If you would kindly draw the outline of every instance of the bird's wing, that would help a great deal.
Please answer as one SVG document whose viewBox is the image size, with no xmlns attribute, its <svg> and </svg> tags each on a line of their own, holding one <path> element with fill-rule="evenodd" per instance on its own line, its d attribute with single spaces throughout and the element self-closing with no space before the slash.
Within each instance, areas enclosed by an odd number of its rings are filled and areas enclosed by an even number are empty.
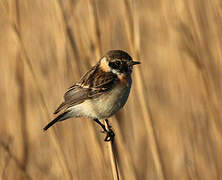
<svg viewBox="0 0 222 180">
<path fill-rule="evenodd" d="M 80 80 L 79 82 L 70 87 L 67 91 L 64 96 L 64 100 L 65 100 L 57 109 L 54 113 L 55 114 L 59 112 L 63 109 L 67 109 L 67 108 L 81 103 L 85 101 L 86 99 L 95 98 L 101 95 L 102 93 L 107 91 L 113 88 L 118 80 L 117 75 L 110 72 L 105 72 L 100 69 L 96 66 L 95 66 L 87 72 Z"/>
</svg>

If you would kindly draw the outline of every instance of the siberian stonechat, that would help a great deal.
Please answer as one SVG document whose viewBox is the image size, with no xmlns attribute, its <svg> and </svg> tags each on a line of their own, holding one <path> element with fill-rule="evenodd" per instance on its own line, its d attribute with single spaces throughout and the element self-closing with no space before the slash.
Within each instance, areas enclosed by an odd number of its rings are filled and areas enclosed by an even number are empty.
<svg viewBox="0 0 222 180">
<path fill-rule="evenodd" d="M 121 50 L 111 50 L 104 56 L 100 59 L 98 63 L 94 66 L 76 83 L 68 89 L 64 95 L 64 101 L 56 110 L 54 114 L 61 112 L 58 116 L 44 127 L 44 130 L 46 130 L 50 127 L 57 122 L 62 121 L 69 118 L 75 117 L 87 117 L 92 119 L 102 127 L 103 131 L 106 135 L 105 141 L 109 141 L 114 137 L 114 133 L 111 128 L 107 129 L 104 124 L 99 121 L 104 118 L 108 122 L 107 118 L 108 118 L 117 112 L 121 108 L 123 107 L 127 100 L 130 92 L 132 82 L 131 75 L 134 65 L 139 64 L 141 62 L 134 61 L 129 54 Z"/>
</svg>

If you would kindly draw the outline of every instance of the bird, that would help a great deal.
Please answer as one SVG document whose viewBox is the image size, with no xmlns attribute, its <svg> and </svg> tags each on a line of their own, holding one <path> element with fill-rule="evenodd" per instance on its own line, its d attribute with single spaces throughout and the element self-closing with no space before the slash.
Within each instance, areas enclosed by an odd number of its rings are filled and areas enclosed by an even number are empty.
<svg viewBox="0 0 222 180">
<path fill-rule="evenodd" d="M 122 50 L 110 50 L 89 70 L 82 76 L 79 81 L 69 88 L 67 90 L 64 95 L 64 100 L 55 111 L 54 114 L 59 114 L 58 116 L 46 125 L 43 129 L 45 131 L 56 123 L 67 119 L 72 118 L 86 117 L 91 119 L 103 128 L 102 132 L 106 134 L 104 141 L 108 141 L 113 140 L 115 135 L 111 127 L 108 122 L 108 118 L 112 116 L 124 106 L 128 98 L 132 84 L 132 80 L 131 76 L 134 65 L 140 64 L 140 61 L 134 61 L 130 55 L 126 52 Z M 108 130 L 105 126 L 101 121 L 104 118 L 108 125 Z"/>
</svg>

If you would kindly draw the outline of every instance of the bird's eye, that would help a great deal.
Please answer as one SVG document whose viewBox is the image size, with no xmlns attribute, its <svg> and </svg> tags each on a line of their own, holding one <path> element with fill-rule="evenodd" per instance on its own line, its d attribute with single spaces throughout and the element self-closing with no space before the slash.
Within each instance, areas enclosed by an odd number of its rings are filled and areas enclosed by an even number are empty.
<svg viewBox="0 0 222 180">
<path fill-rule="evenodd" d="M 115 65 L 120 66 L 121 64 L 121 62 L 120 61 L 116 61 L 115 64 Z"/>
<path fill-rule="evenodd" d="M 118 61 L 109 62 L 109 65 L 111 68 L 119 70 L 121 67 L 122 62 L 117 60 Z"/>
</svg>

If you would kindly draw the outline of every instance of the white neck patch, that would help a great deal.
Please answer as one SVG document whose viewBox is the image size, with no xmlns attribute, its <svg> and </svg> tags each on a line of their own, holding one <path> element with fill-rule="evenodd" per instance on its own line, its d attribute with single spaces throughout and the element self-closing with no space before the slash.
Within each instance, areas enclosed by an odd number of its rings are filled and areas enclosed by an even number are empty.
<svg viewBox="0 0 222 180">
<path fill-rule="evenodd" d="M 118 75 L 123 74 L 115 69 L 110 70 L 113 71 L 111 72 Z"/>
<path fill-rule="evenodd" d="M 117 70 L 112 68 L 109 66 L 109 62 L 108 62 L 106 57 L 103 57 L 100 62 L 100 66 L 103 70 L 103 71 L 107 72 L 111 72 L 117 75 L 121 75 L 122 73 Z"/>
<path fill-rule="evenodd" d="M 107 58 L 105 57 L 103 57 L 100 62 L 100 67 L 101 67 L 103 71 L 108 72 L 112 71 L 111 70 L 110 66 L 108 64 Z"/>
</svg>

